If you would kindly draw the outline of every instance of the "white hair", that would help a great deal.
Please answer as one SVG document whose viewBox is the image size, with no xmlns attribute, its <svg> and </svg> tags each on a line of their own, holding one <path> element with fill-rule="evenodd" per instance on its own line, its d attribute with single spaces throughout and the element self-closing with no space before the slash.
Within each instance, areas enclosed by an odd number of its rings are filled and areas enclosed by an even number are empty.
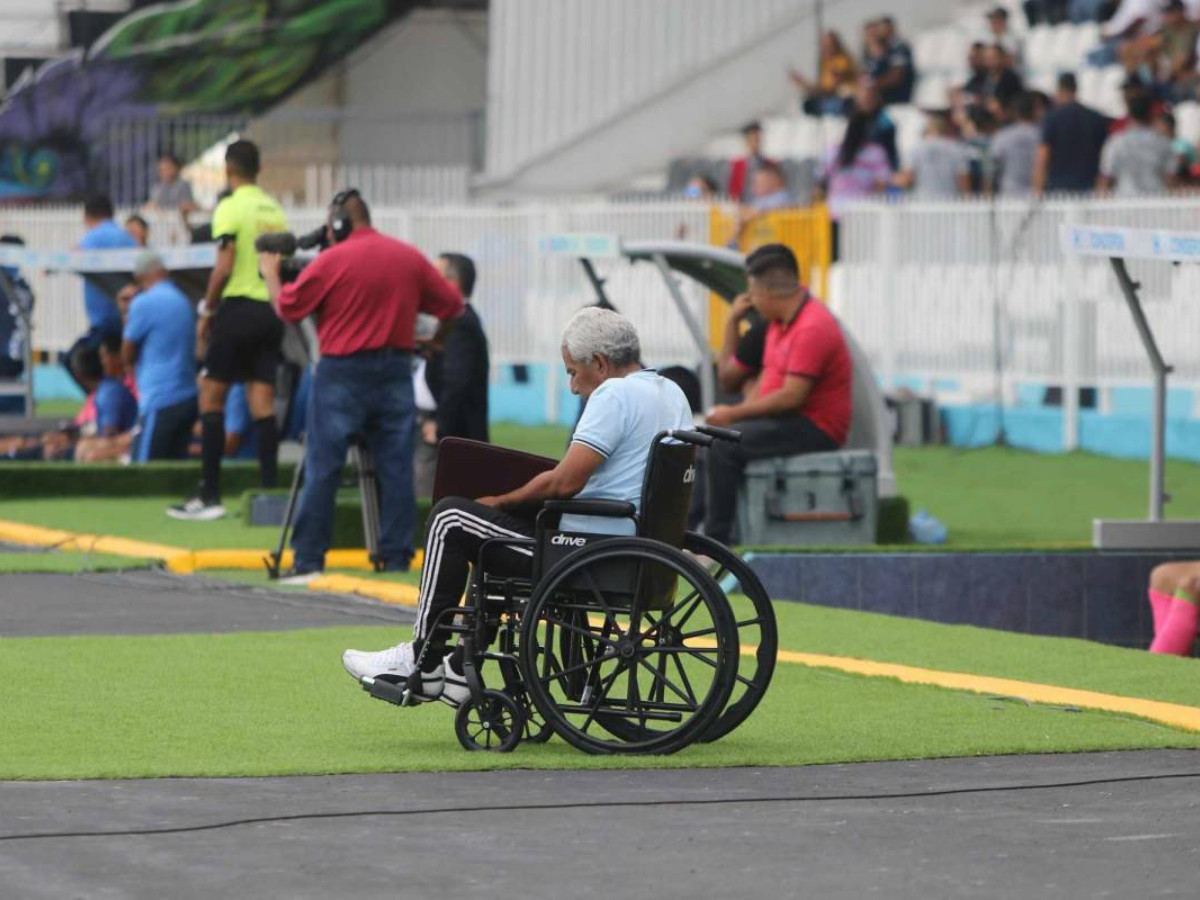
<svg viewBox="0 0 1200 900">
<path fill-rule="evenodd" d="M 589 363 L 597 356 L 603 356 L 614 366 L 620 368 L 638 363 L 641 356 L 639 339 L 633 325 L 624 317 L 614 311 L 597 307 L 588 307 L 576 313 L 565 328 L 562 339 L 562 346 L 570 360 L 579 363 Z"/>
</svg>

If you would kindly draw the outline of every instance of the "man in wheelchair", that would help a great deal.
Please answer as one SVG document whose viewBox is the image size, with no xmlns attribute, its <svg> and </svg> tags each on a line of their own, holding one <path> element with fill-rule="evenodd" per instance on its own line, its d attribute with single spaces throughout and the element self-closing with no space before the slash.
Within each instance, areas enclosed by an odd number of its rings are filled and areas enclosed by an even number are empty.
<svg viewBox="0 0 1200 900">
<path fill-rule="evenodd" d="M 451 496 L 436 504 L 428 519 L 415 639 L 378 652 L 347 650 L 343 655 L 343 667 L 357 680 L 367 677 L 398 681 L 410 678 L 425 643 L 419 691 L 423 699 L 443 699 L 457 706 L 469 696 L 460 649 L 448 654 L 449 631 L 434 626 L 443 610 L 456 606 L 466 589 L 471 565 L 484 541 L 499 537 L 528 538 L 534 536 L 535 518 L 544 501 L 569 498 L 615 500 L 639 505 L 650 444 L 660 432 L 693 427 L 690 405 L 680 387 L 641 365 L 639 338 L 631 323 L 613 311 L 590 307 L 576 314 L 563 332 L 562 353 L 572 392 L 588 400 L 564 459 L 552 470 L 539 475 L 511 493 L 472 500 Z M 533 551 L 527 547 L 502 545 L 489 555 L 488 574 L 527 578 L 531 575 Z M 560 524 L 561 530 L 633 535 L 635 527 L 633 520 L 567 515 Z"/>
</svg>

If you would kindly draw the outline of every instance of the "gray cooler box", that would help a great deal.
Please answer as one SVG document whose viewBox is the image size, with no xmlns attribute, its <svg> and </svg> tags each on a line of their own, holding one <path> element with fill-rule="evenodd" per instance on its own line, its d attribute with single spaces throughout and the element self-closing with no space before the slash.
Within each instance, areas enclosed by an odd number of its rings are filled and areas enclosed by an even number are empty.
<svg viewBox="0 0 1200 900">
<path fill-rule="evenodd" d="M 750 545 L 860 545 L 876 543 L 878 516 L 877 463 L 874 453 L 864 450 L 839 451 L 753 461 L 747 466 L 744 485 L 739 494 L 737 517 L 739 543 Z"/>
</svg>

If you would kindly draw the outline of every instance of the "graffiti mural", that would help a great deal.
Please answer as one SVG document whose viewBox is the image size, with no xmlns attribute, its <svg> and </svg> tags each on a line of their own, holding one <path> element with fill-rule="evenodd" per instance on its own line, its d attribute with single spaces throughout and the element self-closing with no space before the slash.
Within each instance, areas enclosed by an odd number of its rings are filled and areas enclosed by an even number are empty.
<svg viewBox="0 0 1200 900">
<path fill-rule="evenodd" d="M 46 64 L 14 87 L 0 109 L 0 201 L 71 200 L 104 186 L 109 154 L 116 151 L 110 123 L 123 120 L 219 114 L 253 116 L 269 108 L 326 70 L 412 4 L 395 0 L 179 0 L 152 6 L 126 16 L 88 50 Z M 121 145 L 120 153 L 153 157 L 160 149 L 141 131 L 143 146 Z"/>
</svg>

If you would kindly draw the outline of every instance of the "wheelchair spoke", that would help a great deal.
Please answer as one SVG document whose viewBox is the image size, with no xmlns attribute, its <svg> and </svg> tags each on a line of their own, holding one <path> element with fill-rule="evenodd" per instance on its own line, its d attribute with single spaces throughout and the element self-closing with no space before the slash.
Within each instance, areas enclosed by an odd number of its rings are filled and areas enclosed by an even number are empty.
<svg viewBox="0 0 1200 900">
<path fill-rule="evenodd" d="M 606 623 L 610 621 L 615 622 L 615 616 L 605 597 L 596 584 L 594 577 L 589 569 L 584 569 L 583 574 L 586 578 L 589 586 L 589 590 L 598 601 L 605 613 Z"/>
<path fill-rule="evenodd" d="M 582 628 L 564 621 L 547 616 L 545 620 L 548 623 L 552 623 L 568 631 L 579 634 L 589 639 L 593 639 L 602 643 L 608 646 L 615 646 L 617 641 L 604 637 L 602 632 L 597 632 L 593 630 Z"/>
<path fill-rule="evenodd" d="M 701 637 L 717 633 L 715 626 L 701 630 L 680 634 L 680 640 L 685 641 L 689 639 Z"/>
<path fill-rule="evenodd" d="M 564 677 L 577 671 L 589 668 L 592 668 L 617 657 L 619 655 L 614 651 L 604 656 L 587 660 L 564 669 L 561 669 L 557 672 L 538 679 L 542 683 L 546 683 L 554 679 Z"/>
<path fill-rule="evenodd" d="M 583 733 L 587 733 L 587 728 L 593 723 L 604 699 L 608 691 L 623 671 L 628 667 L 625 659 L 618 659 L 618 664 L 616 668 L 597 689 L 588 715 L 580 729 Z"/>
<path fill-rule="evenodd" d="M 695 705 L 698 703 L 695 693 L 685 669 L 677 654 L 669 657 L 673 661 L 682 682 L 689 695 L 689 702 Z M 661 661 L 665 664 L 667 657 L 664 653 Z"/>
<path fill-rule="evenodd" d="M 688 705 L 690 709 L 695 709 L 696 705 L 694 699 L 687 696 L 664 675 L 660 674 L 656 669 L 643 659 L 639 658 L 637 662 L 648 670 L 655 677 L 656 681 L 668 687 Z"/>
<path fill-rule="evenodd" d="M 683 616 L 675 625 L 676 628 L 681 629 L 685 626 L 687 622 L 701 605 L 704 601 L 698 590 L 694 590 L 690 596 L 676 606 L 681 605 L 689 600 L 692 600 L 692 605 Z M 670 611 L 674 613 L 674 608 Z"/>
</svg>

